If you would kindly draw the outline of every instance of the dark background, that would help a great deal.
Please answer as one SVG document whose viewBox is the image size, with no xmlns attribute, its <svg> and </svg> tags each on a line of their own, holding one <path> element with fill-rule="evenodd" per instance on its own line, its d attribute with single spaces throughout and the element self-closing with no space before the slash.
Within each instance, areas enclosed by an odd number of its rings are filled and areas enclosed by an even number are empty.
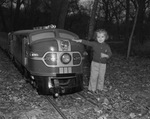
<svg viewBox="0 0 150 119">
<path fill-rule="evenodd" d="M 96 0 L 92 1 L 88 0 L 0 0 L 0 32 L 10 32 L 18 30 L 28 29 L 32 29 L 33 27 L 40 26 L 44 26 L 48 25 L 53 24 L 57 26 L 57 28 L 62 28 L 71 31 L 75 33 L 80 37 L 88 40 L 92 40 L 94 30 L 101 28 L 103 28 L 107 30 L 110 36 L 108 41 L 107 41 L 110 45 L 113 51 L 119 53 L 126 55 L 130 52 L 130 55 L 140 55 L 149 56 L 150 52 L 150 0 Z M 131 44 L 128 43 L 130 39 Z"/>
</svg>

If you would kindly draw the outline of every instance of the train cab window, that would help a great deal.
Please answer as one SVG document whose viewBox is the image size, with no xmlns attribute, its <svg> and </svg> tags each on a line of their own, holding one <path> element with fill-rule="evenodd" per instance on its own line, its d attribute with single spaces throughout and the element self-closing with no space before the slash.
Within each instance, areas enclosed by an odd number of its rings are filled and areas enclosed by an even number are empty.
<svg viewBox="0 0 150 119">
<path fill-rule="evenodd" d="M 46 33 L 41 33 L 35 34 L 31 36 L 31 40 L 32 42 L 42 39 L 50 38 L 54 38 L 55 36 L 54 32 L 44 32 Z"/>
<path fill-rule="evenodd" d="M 18 40 L 17 39 L 16 35 L 13 35 L 12 40 L 14 41 Z"/>
<path fill-rule="evenodd" d="M 74 35 L 66 33 L 59 33 L 59 35 L 61 38 L 72 39 L 75 37 Z"/>
</svg>

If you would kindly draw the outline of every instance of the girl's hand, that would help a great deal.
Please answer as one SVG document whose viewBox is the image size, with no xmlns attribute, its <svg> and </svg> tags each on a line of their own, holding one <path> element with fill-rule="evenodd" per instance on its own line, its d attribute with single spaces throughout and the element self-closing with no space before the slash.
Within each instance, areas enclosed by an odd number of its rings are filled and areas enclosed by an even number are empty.
<svg viewBox="0 0 150 119">
<path fill-rule="evenodd" d="M 109 58 L 109 56 L 107 54 L 101 53 L 101 57 L 104 58 Z"/>
<path fill-rule="evenodd" d="M 75 40 L 77 39 L 71 39 L 72 41 L 81 43 L 83 41 L 81 39 Z"/>
</svg>

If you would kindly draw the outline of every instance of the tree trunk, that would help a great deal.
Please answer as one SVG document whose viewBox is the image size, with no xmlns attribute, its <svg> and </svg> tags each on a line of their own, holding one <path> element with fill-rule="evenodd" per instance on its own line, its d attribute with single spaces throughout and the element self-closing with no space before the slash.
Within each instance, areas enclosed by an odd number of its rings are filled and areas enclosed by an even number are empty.
<svg viewBox="0 0 150 119">
<path fill-rule="evenodd" d="M 15 14 L 13 22 L 13 30 L 18 30 L 18 26 L 19 18 L 20 11 L 21 1 L 19 0 L 17 0 L 17 6 L 16 7 Z"/>
<path fill-rule="evenodd" d="M 66 16 L 67 14 L 69 2 L 68 0 L 63 0 L 62 3 L 60 10 L 60 13 L 58 23 L 58 28 L 64 28 Z"/>
<path fill-rule="evenodd" d="M 95 18 L 97 9 L 98 1 L 100 0 L 94 0 L 94 2 L 93 6 L 90 20 L 89 25 L 88 38 L 87 40 L 91 40 L 93 36 L 94 29 L 95 25 Z M 89 54 L 89 59 L 91 63 L 92 57 L 92 53 L 91 48 L 87 46 L 87 51 Z"/>
<path fill-rule="evenodd" d="M 129 40 L 127 54 L 127 60 L 129 58 L 130 54 L 131 47 L 133 36 L 135 29 L 137 21 L 138 11 L 139 13 L 139 7 L 137 7 L 137 9 L 135 17 L 133 26 L 131 34 Z"/>
<path fill-rule="evenodd" d="M 92 7 L 92 12 L 89 24 L 89 29 L 88 36 L 88 40 L 90 40 L 92 38 L 95 24 L 95 18 L 97 9 L 98 1 L 100 0 L 94 0 L 93 9 Z"/>
<path fill-rule="evenodd" d="M 57 28 L 58 26 L 59 16 L 60 14 L 61 6 L 63 2 L 63 0 L 52 0 L 51 2 L 52 6 L 51 17 L 51 24 L 56 25 Z"/>
<path fill-rule="evenodd" d="M 10 31 L 13 31 L 13 0 L 11 0 L 11 4 L 10 11 L 11 16 L 10 23 L 11 21 Z"/>
<path fill-rule="evenodd" d="M 35 12 L 36 4 L 35 2 L 38 2 L 34 0 L 31 0 L 31 9 L 29 13 L 28 25 L 32 27 L 32 28 L 36 26 L 36 22 L 35 19 L 36 17 L 35 14 L 36 10 Z M 38 19 L 36 19 L 36 20 L 37 20 Z"/>
<path fill-rule="evenodd" d="M 3 26 L 3 29 L 6 33 L 7 31 L 7 29 L 5 20 L 2 8 L 0 5 L 0 14 Z"/>
<path fill-rule="evenodd" d="M 125 31 L 126 31 L 124 43 L 127 48 L 128 45 L 129 33 L 130 32 L 129 29 L 130 31 L 129 26 L 129 20 L 130 6 L 130 0 L 126 0 L 126 22 Z"/>
<path fill-rule="evenodd" d="M 109 19 L 108 21 L 109 15 L 109 3 L 110 5 L 109 0 L 103 0 L 104 5 L 105 3 L 105 9 L 104 7 L 105 11 L 105 27 L 108 28 L 109 28 L 109 21 L 108 23 Z"/>
</svg>

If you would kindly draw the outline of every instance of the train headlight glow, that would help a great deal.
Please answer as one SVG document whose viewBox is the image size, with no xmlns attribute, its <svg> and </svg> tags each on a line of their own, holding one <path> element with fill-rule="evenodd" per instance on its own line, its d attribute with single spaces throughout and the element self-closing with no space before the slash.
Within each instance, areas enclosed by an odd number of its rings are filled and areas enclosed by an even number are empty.
<svg viewBox="0 0 150 119">
<path fill-rule="evenodd" d="M 57 65 L 57 54 L 55 53 L 47 53 L 44 58 L 44 59 L 46 63 L 46 64 L 51 65 Z"/>
<path fill-rule="evenodd" d="M 55 51 L 55 48 L 54 47 L 50 47 L 49 50 L 51 51 Z"/>
<path fill-rule="evenodd" d="M 52 53 L 50 59 L 52 62 L 55 62 L 57 58 L 56 59 L 56 54 Z"/>
<path fill-rule="evenodd" d="M 61 59 L 62 63 L 67 64 L 71 61 L 71 55 L 68 53 L 64 53 L 61 57 Z"/>
<path fill-rule="evenodd" d="M 30 56 L 33 57 L 38 57 L 40 55 L 38 53 L 30 52 Z"/>
</svg>

